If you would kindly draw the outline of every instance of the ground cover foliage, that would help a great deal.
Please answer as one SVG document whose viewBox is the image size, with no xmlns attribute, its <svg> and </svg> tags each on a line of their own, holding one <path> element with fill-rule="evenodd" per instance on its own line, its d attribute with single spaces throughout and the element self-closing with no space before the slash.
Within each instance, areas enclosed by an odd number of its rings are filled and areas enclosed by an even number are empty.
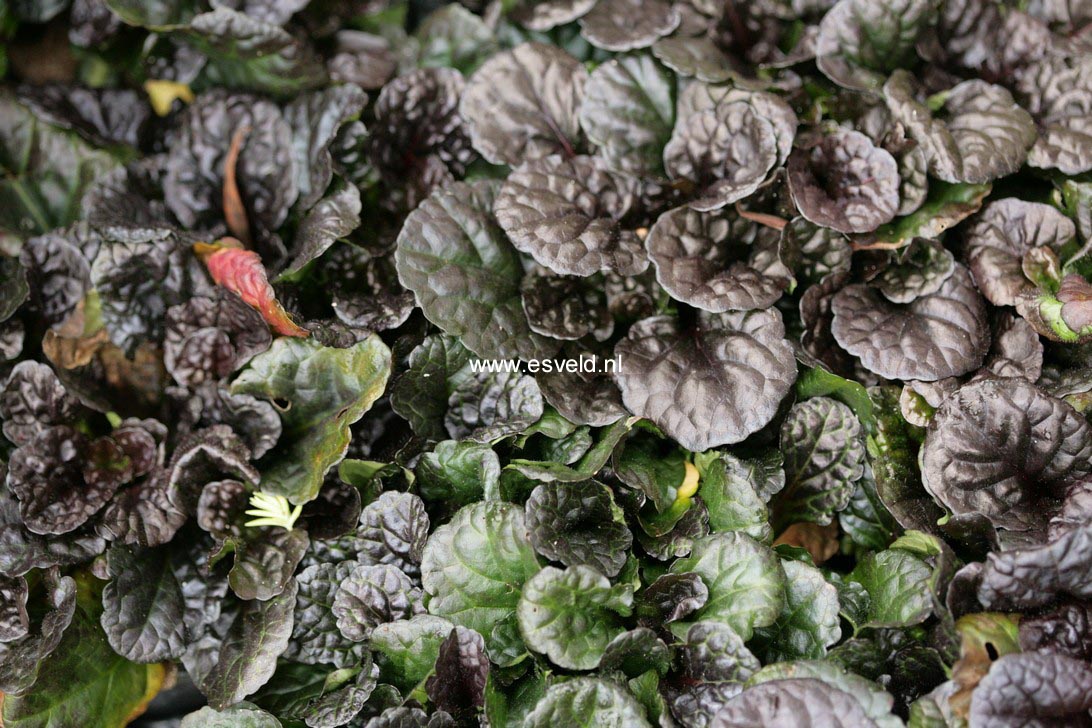
<svg viewBox="0 0 1092 728">
<path fill-rule="evenodd" d="M 509 0 L 446 5 L 392 0 L 0 0 L 0 690 L 6 727 L 121 727 L 184 672 L 208 700 L 182 728 L 682 726 L 980 727 L 1092 726 L 1092 7 L 1064 0 Z M 618 371 L 479 371 L 478 360 L 617 360 Z"/>
</svg>

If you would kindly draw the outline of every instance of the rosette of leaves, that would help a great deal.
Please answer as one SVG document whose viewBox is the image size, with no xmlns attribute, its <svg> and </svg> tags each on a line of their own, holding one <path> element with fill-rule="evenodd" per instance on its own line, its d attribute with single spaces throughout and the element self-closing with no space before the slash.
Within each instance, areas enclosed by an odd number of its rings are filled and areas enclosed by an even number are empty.
<svg viewBox="0 0 1092 728">
<path fill-rule="evenodd" d="M 218 287 L 211 297 L 195 297 L 167 311 L 167 330 L 164 343 L 164 364 L 178 383 L 187 386 L 197 385 L 204 381 L 222 379 L 239 368 L 255 355 L 265 350 L 271 342 L 271 336 L 260 314 L 241 300 L 237 295 Z"/>
<path fill-rule="evenodd" d="M 475 156 L 458 109 L 465 85 L 462 74 L 451 68 L 424 68 L 396 78 L 384 85 L 374 107 L 375 120 L 370 127 L 367 145 L 371 161 L 388 187 L 403 194 L 405 207 L 412 209 L 433 191 L 464 175 L 467 167 Z"/>
<path fill-rule="evenodd" d="M 1058 511 L 1070 485 L 1084 477 L 1089 471 L 1088 453 L 1092 450 L 1092 432 L 1082 417 L 1063 401 L 1051 397 L 1023 379 L 988 379 L 968 384 L 945 400 L 930 423 L 922 451 L 922 479 L 927 490 L 957 516 L 980 514 L 996 527 L 1019 531 L 1044 531 L 1047 520 Z M 1013 422 L 1024 422 L 1024 426 L 1013 428 Z"/>
<path fill-rule="evenodd" d="M 171 148 L 164 184 L 165 199 L 173 214 L 188 228 L 209 229 L 223 223 L 226 164 L 235 136 L 239 135 L 237 158 L 232 171 L 245 218 L 259 236 L 267 237 L 284 222 L 300 191 L 292 145 L 292 128 L 277 105 L 257 97 L 216 91 L 201 95 L 184 113 L 177 139 Z"/>
<path fill-rule="evenodd" d="M 1015 103 L 1010 93 L 1003 88 L 977 79 L 960 83 L 942 94 L 943 104 L 936 115 L 914 96 L 913 78 L 908 72 L 900 70 L 893 73 L 882 89 L 891 115 L 906 127 L 908 134 L 924 148 L 931 175 L 947 182 L 985 183 L 1017 171 L 1025 162 L 1029 150 L 1037 138 L 1034 122 L 1028 112 Z"/>
<path fill-rule="evenodd" d="M 899 170 L 895 159 L 886 150 L 874 146 L 866 135 L 854 131 L 839 131 L 821 136 L 812 146 L 800 146 L 789 159 L 788 179 L 793 198 L 802 216 L 815 223 L 845 233 L 868 233 L 893 219 L 899 208 Z"/>
<path fill-rule="evenodd" d="M 926 0 L 900 0 L 890 3 L 877 4 L 862 0 L 840 0 L 821 19 L 815 44 L 816 63 L 819 69 L 834 82 L 846 88 L 877 92 L 891 70 L 913 66 L 917 59 L 915 44 L 932 23 L 935 7 Z"/>
<path fill-rule="evenodd" d="M 530 254 L 541 265 L 559 274 L 585 276 L 601 271 L 613 271 L 623 275 L 638 275 L 648 264 L 641 246 L 641 240 L 633 229 L 638 218 L 638 179 L 627 174 L 611 171 L 596 157 L 551 155 L 525 164 L 512 172 L 499 190 L 494 205 L 495 216 L 517 250 Z"/>
<path fill-rule="evenodd" d="M 662 214 L 650 230 L 645 242 L 650 258 L 656 267 L 658 281 L 675 299 L 710 312 L 719 313 L 731 310 L 766 309 L 780 298 L 787 281 L 768 269 L 764 259 L 766 251 L 777 236 L 776 231 L 757 224 L 728 209 L 706 214 L 685 206 Z"/>
<path fill-rule="evenodd" d="M 1034 250 L 1044 248 L 1058 252 L 1074 241 L 1077 232 L 1073 221 L 1051 206 L 1012 198 L 1005 198 L 991 203 L 970 221 L 963 236 L 967 262 L 978 287 L 989 301 L 996 305 L 1015 305 L 1021 294 L 1034 283 L 1025 276 L 1024 261 Z"/>
</svg>

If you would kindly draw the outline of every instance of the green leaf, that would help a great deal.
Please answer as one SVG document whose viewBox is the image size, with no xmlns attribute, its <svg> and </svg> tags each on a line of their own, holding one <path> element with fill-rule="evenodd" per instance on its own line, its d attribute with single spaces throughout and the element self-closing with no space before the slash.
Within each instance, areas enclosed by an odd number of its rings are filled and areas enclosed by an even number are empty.
<svg viewBox="0 0 1092 728">
<path fill-rule="evenodd" d="M 744 462 L 731 455 L 717 453 L 711 458 L 695 457 L 695 463 L 701 472 L 701 480 L 698 493 L 707 509 L 711 532 L 740 531 L 759 541 L 769 543 L 772 539 L 772 530 L 768 521 L 768 511 L 765 502 L 756 490 L 753 477 L 756 469 L 746 467 Z"/>
<path fill-rule="evenodd" d="M 523 722 L 524 728 L 558 728 L 562 726 L 585 726 L 599 728 L 651 728 L 642 707 L 632 695 L 614 682 L 596 678 L 577 678 L 552 685 Z"/>
<path fill-rule="evenodd" d="M 785 599 L 785 575 L 779 560 L 770 548 L 741 533 L 731 532 L 696 539 L 690 556 L 676 560 L 670 569 L 671 573 L 697 573 L 710 591 L 706 604 L 693 616 L 695 620 L 721 621 L 730 626 L 745 640 L 750 639 L 756 627 L 767 627 L 775 622 L 783 607 Z"/>
<path fill-rule="evenodd" d="M 577 482 L 594 476 L 607 462 L 617 445 L 639 418 L 625 418 L 600 430 L 598 440 L 581 458 L 578 462 L 570 466 L 555 462 L 530 460 L 514 458 L 504 468 L 501 474 L 514 472 L 531 480 L 549 482 Z"/>
<path fill-rule="evenodd" d="M 850 574 L 848 579 L 862 585 L 870 598 L 866 621 L 858 627 L 906 627 L 921 623 L 932 614 L 933 602 L 930 590 L 931 569 L 919 558 L 908 551 L 900 549 L 891 549 L 882 552 L 865 554 Z"/>
<path fill-rule="evenodd" d="M 73 621 L 66 631 L 59 646 L 41 665 L 38 678 L 31 690 L 22 696 L 7 695 L 3 700 L 2 723 L 9 728 L 118 728 L 142 711 L 160 689 L 166 676 L 166 670 L 162 664 L 141 665 L 129 661 L 114 652 L 99 624 L 98 605 L 85 603 L 83 594 Z"/>
<path fill-rule="evenodd" d="M 407 370 L 391 386 L 391 403 L 394 410 L 408 421 L 417 435 L 437 440 L 447 437 L 444 422 L 449 397 L 463 381 L 470 378 L 471 374 L 466 366 L 472 355 L 456 338 L 440 334 L 428 336 L 409 353 Z"/>
<path fill-rule="evenodd" d="M 882 503 L 903 527 L 935 532 L 937 522 L 943 515 L 943 511 L 923 488 L 918 462 L 918 447 L 921 430 L 909 424 L 900 411 L 900 389 L 894 386 L 872 387 L 868 392 L 876 407 L 876 432 L 867 439 L 867 451 L 876 484 L 876 491 Z"/>
<path fill-rule="evenodd" d="M 776 622 L 769 627 L 756 630 L 755 638 L 758 652 L 764 655 L 764 661 L 769 663 L 787 660 L 825 657 L 828 647 L 840 640 L 841 632 L 839 624 L 839 602 L 836 588 L 825 580 L 819 569 L 798 561 L 782 561 L 786 577 L 785 604 Z"/>
<path fill-rule="evenodd" d="M 807 368 L 801 372 L 796 383 L 797 399 L 804 400 L 820 396 L 826 396 L 838 400 L 851 408 L 868 434 L 873 432 L 875 427 L 875 417 L 873 411 L 873 404 L 866 389 L 859 382 L 845 379 L 819 366 Z"/>
<path fill-rule="evenodd" d="M 326 472 L 344 457 L 350 440 L 349 427 L 363 416 L 384 390 L 391 368 L 390 351 L 378 336 L 373 335 L 346 349 L 325 347 L 310 339 L 283 337 L 276 339 L 269 350 L 257 356 L 231 385 L 231 393 L 244 393 L 273 400 L 281 409 L 283 432 L 277 448 L 262 461 L 262 489 L 267 493 L 284 496 L 294 503 L 304 503 L 316 498 Z"/>
<path fill-rule="evenodd" d="M 468 441 L 446 440 L 438 443 L 433 450 L 422 455 L 414 471 L 419 491 L 423 499 L 443 501 L 457 507 L 482 499 L 495 499 L 498 494 L 500 470 L 499 458 L 489 445 Z"/>
<path fill-rule="evenodd" d="M 45 233 L 73 222 L 80 216 L 82 195 L 91 183 L 120 164 L 106 152 L 93 148 L 73 133 L 57 129 L 39 120 L 28 110 L 5 94 L 0 94 L 0 230 L 27 237 Z"/>
<path fill-rule="evenodd" d="M 618 617 L 629 615 L 633 596 L 632 588 L 627 586 L 613 587 L 607 578 L 593 568 L 579 565 L 563 570 L 547 566 L 525 583 L 517 608 L 517 617 L 524 640 L 531 649 L 547 655 L 555 664 L 568 669 L 586 670 L 595 668 L 611 640 L 626 630 Z"/>
<path fill-rule="evenodd" d="M 459 510 L 450 522 L 438 528 L 429 539 L 425 547 L 421 564 L 422 582 L 428 597 L 428 612 L 446 618 L 458 625 L 474 629 L 484 636 L 491 655 L 505 646 L 493 635 L 494 627 L 513 618 L 524 581 L 539 571 L 540 563 L 530 543 L 521 507 L 501 502 L 479 502 Z"/>
<path fill-rule="evenodd" d="M 931 179 L 927 200 L 913 213 L 896 219 L 873 232 L 857 237 L 860 244 L 887 248 L 908 246 L 916 237 L 936 239 L 944 232 L 980 209 L 984 200 L 993 187 L 989 184 L 950 183 Z"/>
<path fill-rule="evenodd" d="M 532 670 L 512 685 L 498 684 L 495 672 L 491 672 L 487 680 L 484 711 L 488 724 L 494 728 L 522 728 L 525 716 L 532 711 L 545 694 L 547 687 L 545 676 L 541 671 Z"/>
<path fill-rule="evenodd" d="M 838 401 L 825 397 L 817 397 L 795 404 L 789 412 L 781 428 L 781 449 L 785 459 L 786 485 L 775 497 L 773 503 L 775 531 L 781 531 L 790 524 L 802 521 L 828 525 L 835 514 L 845 508 L 851 498 L 856 481 L 862 477 L 865 457 L 865 449 L 860 423 L 850 408 Z"/>
<path fill-rule="evenodd" d="M 663 512 L 674 503 L 685 474 L 685 452 L 672 441 L 655 436 L 639 428 L 614 454 L 612 465 L 616 475 L 623 483 L 643 492 L 654 505 L 658 512 Z"/>
<path fill-rule="evenodd" d="M 430 674 L 436 661 L 441 644 L 455 627 L 449 620 L 431 615 L 419 615 L 407 620 L 398 620 L 377 626 L 370 636 L 370 643 L 375 653 L 376 664 L 380 667 L 381 678 L 408 694 Z"/>
</svg>

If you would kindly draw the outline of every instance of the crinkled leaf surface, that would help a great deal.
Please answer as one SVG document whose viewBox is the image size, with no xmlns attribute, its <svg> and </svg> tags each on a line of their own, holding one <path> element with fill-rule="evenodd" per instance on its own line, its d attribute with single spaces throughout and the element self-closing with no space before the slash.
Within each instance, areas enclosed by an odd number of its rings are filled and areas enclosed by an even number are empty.
<svg viewBox="0 0 1092 728">
<path fill-rule="evenodd" d="M 439 708 L 457 716 L 473 715 L 484 703 L 484 692 L 490 669 L 489 660 L 485 653 L 484 639 L 477 632 L 461 627 L 455 627 L 441 645 L 435 667 L 435 674 L 426 682 L 426 691 L 431 702 Z"/>
<path fill-rule="evenodd" d="M 1026 609 L 1042 606 L 1063 595 L 1070 595 L 1079 599 L 1087 599 L 1089 590 L 1084 574 L 1092 557 L 1092 533 L 1087 526 L 1075 529 L 1044 545 L 992 554 L 987 558 L 978 592 L 979 601 L 993 609 Z"/>
<path fill-rule="evenodd" d="M 431 451 L 423 454 L 415 469 L 417 484 L 422 496 L 431 499 L 443 499 L 461 506 L 477 500 L 482 495 L 496 492 L 499 483 L 500 465 L 497 455 L 488 445 L 467 441 L 443 440 Z"/>
<path fill-rule="evenodd" d="M 921 296 L 935 293 L 954 271 L 954 257 L 951 252 L 935 242 L 916 238 L 907 248 L 900 252 L 897 259 L 881 272 L 877 278 L 877 286 L 886 298 L 895 303 L 908 303 Z"/>
<path fill-rule="evenodd" d="M 296 578 L 298 589 L 294 613 L 293 628 L 287 654 L 297 661 L 308 664 L 331 664 L 339 668 L 349 667 L 357 663 L 363 653 L 363 646 L 344 637 L 337 628 L 336 619 L 331 609 L 336 590 L 358 563 L 351 561 L 335 563 L 326 562 L 312 565 L 299 572 Z"/>
<path fill-rule="evenodd" d="M 195 16 L 185 30 L 186 39 L 210 59 L 205 72 L 212 82 L 222 86 L 242 88 L 278 96 L 282 96 L 317 87 L 327 81 L 325 69 L 311 46 L 301 42 L 285 29 L 223 6 L 218 6 L 212 11 Z"/>
<path fill-rule="evenodd" d="M 912 77 L 907 71 L 895 71 L 884 85 L 884 96 L 891 114 L 906 126 L 908 132 L 925 150 L 931 174 L 947 182 L 985 183 L 1015 172 L 1022 166 L 1037 135 L 1032 117 L 1015 103 L 1010 93 L 1001 87 L 978 80 L 965 81 L 946 92 L 941 113 L 935 117 L 925 105 L 915 99 L 912 90 Z"/>
<path fill-rule="evenodd" d="M 709 524 L 712 532 L 740 531 L 762 542 L 769 542 L 773 535 L 765 499 L 769 495 L 763 487 L 766 483 L 759 472 L 760 468 L 726 453 L 702 464 L 699 494 L 708 511 Z M 783 481 L 784 475 L 778 468 L 777 473 Z"/>
<path fill-rule="evenodd" d="M 404 190 L 408 207 L 412 208 L 432 191 L 444 186 L 463 174 L 475 156 L 458 110 L 459 101 L 466 83 L 458 71 L 447 68 L 424 68 L 398 77 L 383 87 L 375 107 L 376 121 L 367 140 L 369 155 L 381 176 L 392 188 Z"/>
<path fill-rule="evenodd" d="M 598 281 L 583 279 L 573 276 L 529 275 L 524 278 L 521 288 L 522 303 L 529 325 L 534 332 L 560 340 L 576 340 L 590 334 L 599 340 L 608 338 L 614 329 L 614 321 L 608 308 L 606 293 L 597 285 Z"/>
<path fill-rule="evenodd" d="M 763 653 L 767 663 L 794 659 L 823 658 L 828 648 L 841 638 L 838 595 L 835 587 L 826 581 L 818 569 L 798 561 L 785 561 L 782 565 L 785 573 L 786 587 L 784 608 L 772 626 L 756 630 L 757 651 Z"/>
<path fill-rule="evenodd" d="M 552 662 L 562 667 L 583 670 L 594 668 L 598 663 L 608 643 L 625 629 L 620 624 L 619 615 L 628 615 L 632 601 L 632 591 L 624 586 L 613 587 L 606 577 L 591 567 L 576 565 L 563 570 L 546 566 L 524 584 L 516 612 L 521 634 L 530 649 L 546 654 Z"/>
<path fill-rule="evenodd" d="M 614 682 L 597 678 L 577 678 L 551 686 L 524 720 L 523 725 L 529 728 L 547 728 L 560 725 L 593 725 L 605 728 L 647 728 L 652 725 L 647 720 L 641 704 L 626 690 Z"/>
<path fill-rule="evenodd" d="M 622 220 L 636 204 L 638 180 L 623 173 L 611 171 L 595 157 L 580 156 L 569 158 L 553 155 L 527 163 L 515 170 L 500 189 L 493 208 L 499 223 L 517 249 L 533 256 L 538 263 L 559 274 L 585 276 L 604 270 L 612 270 L 624 275 L 635 275 L 647 267 L 640 240 L 634 232 L 623 225 Z"/>
<path fill-rule="evenodd" d="M 848 406 L 828 397 L 815 397 L 793 406 L 782 425 L 781 442 L 786 480 L 785 486 L 775 497 L 772 503 L 777 523 L 784 524 L 806 521 L 822 524 L 830 523 L 833 516 L 848 505 L 855 483 L 862 477 L 865 450 L 860 423 Z"/>
<path fill-rule="evenodd" d="M 375 656 L 382 677 L 404 691 L 411 691 L 431 673 L 439 653 L 440 647 L 454 629 L 454 625 L 448 620 L 431 615 L 423 614 L 407 619 L 397 620 L 378 625 L 372 632 L 369 643 L 375 652 Z"/>
<path fill-rule="evenodd" d="M 857 626 L 886 627 L 904 627 L 922 622 L 932 613 L 933 605 L 929 584 L 931 569 L 917 556 L 903 549 L 893 548 L 885 551 L 864 555 L 848 578 L 863 586 L 868 596 L 868 606 L 864 624 Z"/>
<path fill-rule="evenodd" d="M 757 190 L 778 160 L 777 138 L 772 123 L 752 106 L 741 100 L 717 105 L 713 110 L 701 110 L 677 120 L 672 136 L 664 150 L 664 167 L 670 177 L 690 181 L 697 195 L 689 204 L 697 210 L 714 210 L 749 196 Z"/>
<path fill-rule="evenodd" d="M 1053 723 L 1058 725 L 1087 723 L 1089 712 L 1092 708 L 1092 670 L 1086 662 L 1057 654 L 1033 652 L 1005 655 L 995 661 L 972 695 L 970 717 L 972 724 L 993 725 L 1008 727 Z M 1038 688 L 1048 685 L 1050 689 Z"/>
<path fill-rule="evenodd" d="M 486 637 L 488 648 L 492 651 L 502 646 L 492 637 L 494 626 L 513 617 L 524 581 L 539 571 L 540 563 L 532 547 L 521 509 L 511 504 L 500 502 L 481 502 L 464 507 L 446 524 L 439 527 L 427 541 L 422 560 L 422 582 L 428 598 L 427 604 L 429 613 L 444 617 L 459 625 L 473 629 Z"/>
<path fill-rule="evenodd" d="M 708 602 L 694 615 L 698 619 L 724 622 L 745 639 L 749 639 L 756 627 L 765 627 L 774 623 L 785 602 L 785 575 L 780 563 L 772 550 L 741 533 L 732 532 L 712 535 L 695 540 L 692 553 L 688 557 L 676 560 L 671 567 L 671 574 L 694 573 L 701 577 L 709 592 Z"/>
<path fill-rule="evenodd" d="M 584 565 L 592 567 L 609 577 L 614 577 L 623 567 L 633 538 L 614 502 L 611 490 L 596 481 L 589 481 L 540 485 L 533 490 L 525 505 L 525 519 L 532 543 L 537 551 L 545 557 L 569 566 Z"/>
<path fill-rule="evenodd" d="M 1022 265 L 1024 255 L 1033 249 L 1045 246 L 1058 251 L 1076 236 L 1076 227 L 1072 221 L 1052 206 L 1013 198 L 1005 198 L 990 203 L 973 220 L 964 233 L 964 240 L 968 265 L 982 294 L 994 305 L 1015 305 L 1021 292 L 1032 285 L 1025 276 Z"/>
<path fill-rule="evenodd" d="M 455 387 L 448 399 L 448 409 L 444 421 L 448 436 L 460 439 L 464 438 L 480 442 L 487 442 L 509 435 L 516 434 L 538 421 L 543 412 L 542 396 L 534 377 L 516 372 L 479 372 L 470 374 Z"/>
<path fill-rule="evenodd" d="M 0 167 L 5 172 L 0 187 L 0 229 L 21 231 L 25 234 L 43 234 L 75 220 L 81 195 L 89 183 L 113 169 L 118 164 L 108 153 L 93 148 L 73 133 L 59 130 L 39 120 L 27 109 L 5 93 L 0 99 Z"/>
<path fill-rule="evenodd" d="M 347 638 L 357 642 L 365 640 L 379 624 L 409 617 L 421 611 L 420 591 L 401 570 L 387 564 L 373 565 L 360 564 L 355 567 L 337 587 L 331 609 L 341 633 Z"/>
<path fill-rule="evenodd" d="M 711 725 L 715 728 L 756 728 L 769 725 L 795 724 L 841 728 L 874 728 L 876 724 L 851 695 L 811 678 L 794 678 L 768 682 L 749 688 L 717 715 Z"/>
<path fill-rule="evenodd" d="M 286 648 L 293 629 L 293 613 L 297 592 L 297 584 L 293 579 L 281 594 L 267 601 L 244 602 L 231 623 L 212 669 L 200 684 L 213 708 L 222 709 L 245 698 L 266 683 L 275 671 L 277 658 Z"/>
<path fill-rule="evenodd" d="M 981 514 L 998 528 L 1017 530 L 1040 530 L 1059 505 L 1069 485 L 1087 475 L 1092 467 L 1092 427 L 1066 403 L 1048 395 L 1023 379 L 980 380 L 964 386 L 946 400 L 930 423 L 921 454 L 923 484 L 929 492 L 956 515 Z"/>
<path fill-rule="evenodd" d="M 869 370 L 886 378 L 933 381 L 970 372 L 982 363 L 989 346 L 989 330 L 985 304 L 975 288 L 970 275 L 964 267 L 957 265 L 955 271 L 935 293 L 917 298 L 909 304 L 892 304 L 877 289 L 866 284 L 851 284 L 836 294 L 830 307 L 833 313 L 832 333 L 840 346 L 860 359 Z"/>
<path fill-rule="evenodd" d="M 135 549 L 123 546 L 112 548 L 108 558 L 111 580 L 103 590 L 103 611 L 101 622 L 111 647 L 119 654 L 134 662 L 151 663 L 179 657 L 184 649 L 183 598 L 181 588 L 169 563 L 169 555 L 165 549 Z"/>
<path fill-rule="evenodd" d="M 471 375 L 465 368 L 472 354 L 455 338 L 445 335 L 433 335 L 426 338 L 409 353 L 407 368 L 392 385 L 390 397 L 393 409 L 409 422 L 418 436 L 441 439 L 445 436 L 444 419 L 447 409 L 447 401 L 459 383 Z"/>
<path fill-rule="evenodd" d="M 902 721 L 891 713 L 894 701 L 892 695 L 873 682 L 845 669 L 835 662 L 818 660 L 796 660 L 771 664 L 764 667 L 748 679 L 749 686 L 780 680 L 803 678 L 820 681 L 832 689 L 843 692 L 853 697 L 864 710 L 867 715 L 879 725 L 888 728 L 897 728 L 902 725 Z"/>
<path fill-rule="evenodd" d="M 756 257 L 758 250 L 754 244 L 764 233 L 752 222 L 731 212 L 702 213 L 686 205 L 661 215 L 649 231 L 646 241 L 649 257 L 656 267 L 657 281 L 677 300 L 711 312 L 767 308 L 781 297 L 785 281 L 761 273 Z"/>
<path fill-rule="evenodd" d="M 881 147 L 875 147 L 865 134 L 854 131 L 839 131 L 825 136 L 813 147 L 797 149 L 789 159 L 788 179 L 793 198 L 802 215 L 814 223 L 845 233 L 860 233 L 872 231 L 893 219 L 899 208 L 899 172 L 895 158 Z"/>
<path fill-rule="evenodd" d="M 166 202 L 174 214 L 186 227 L 209 226 L 223 219 L 222 205 L 225 162 L 233 137 L 241 127 L 248 129 L 236 163 L 236 178 L 239 192 L 251 219 L 265 230 L 275 230 L 286 218 L 299 193 L 292 143 L 292 129 L 275 104 L 252 96 L 215 92 L 203 95 L 184 112 L 177 141 L 171 147 L 164 187 Z"/>
</svg>

